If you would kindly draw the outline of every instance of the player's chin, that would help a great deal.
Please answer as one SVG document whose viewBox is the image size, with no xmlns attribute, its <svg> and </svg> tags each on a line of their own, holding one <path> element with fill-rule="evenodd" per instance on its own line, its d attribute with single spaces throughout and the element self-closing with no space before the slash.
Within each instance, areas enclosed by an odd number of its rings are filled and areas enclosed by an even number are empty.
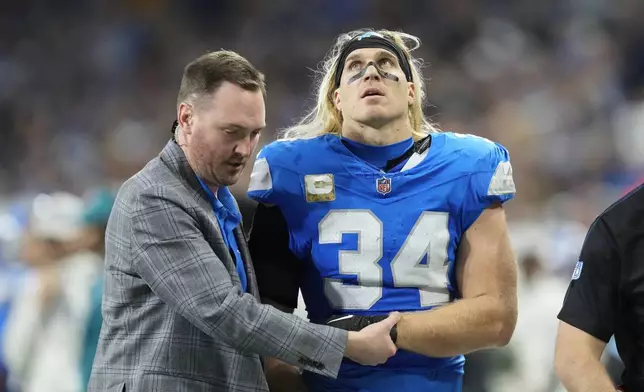
<svg viewBox="0 0 644 392">
<path fill-rule="evenodd" d="M 385 115 L 389 111 L 388 109 L 386 101 L 383 100 L 382 102 L 361 102 L 360 107 L 360 111 L 363 116 Z"/>
<path fill-rule="evenodd" d="M 370 108 L 370 110 L 366 110 L 360 118 L 359 122 L 365 125 L 372 127 L 377 128 L 391 121 L 392 117 L 387 111 L 377 108 Z"/>
</svg>

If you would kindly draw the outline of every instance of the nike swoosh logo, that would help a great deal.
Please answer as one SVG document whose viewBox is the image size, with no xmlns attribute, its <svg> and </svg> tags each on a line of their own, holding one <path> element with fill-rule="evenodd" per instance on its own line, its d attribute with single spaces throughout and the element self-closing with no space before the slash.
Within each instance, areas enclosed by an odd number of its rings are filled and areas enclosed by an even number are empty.
<svg viewBox="0 0 644 392">
<path fill-rule="evenodd" d="M 332 320 L 334 321 L 328 322 L 331 323 L 336 322 L 352 318 L 353 317 L 355 316 L 351 315 L 348 315 L 343 317 L 342 317 Z"/>
</svg>

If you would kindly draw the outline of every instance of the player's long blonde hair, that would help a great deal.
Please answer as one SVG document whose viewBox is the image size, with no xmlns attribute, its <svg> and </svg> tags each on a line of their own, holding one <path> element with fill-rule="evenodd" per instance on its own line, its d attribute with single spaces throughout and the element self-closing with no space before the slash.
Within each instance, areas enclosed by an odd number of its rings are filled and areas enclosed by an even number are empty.
<svg viewBox="0 0 644 392">
<path fill-rule="evenodd" d="M 322 69 L 317 72 L 316 82 L 317 90 L 317 101 L 315 107 L 311 110 L 295 125 L 284 129 L 281 133 L 282 138 L 310 138 L 329 133 L 340 136 L 342 127 L 342 117 L 341 112 L 337 110 L 334 104 L 334 97 L 335 87 L 334 82 L 337 64 L 343 48 L 346 43 L 355 37 L 373 29 L 359 29 L 340 35 L 322 63 Z M 420 47 L 420 39 L 412 35 L 397 31 L 377 30 L 376 32 L 393 40 L 404 52 L 410 63 L 415 93 L 414 103 L 408 107 L 408 118 L 411 126 L 414 140 L 422 139 L 431 132 L 438 132 L 437 128 L 424 117 L 422 103 L 425 97 L 425 83 L 420 71 L 422 60 L 413 57 L 410 52 Z"/>
</svg>

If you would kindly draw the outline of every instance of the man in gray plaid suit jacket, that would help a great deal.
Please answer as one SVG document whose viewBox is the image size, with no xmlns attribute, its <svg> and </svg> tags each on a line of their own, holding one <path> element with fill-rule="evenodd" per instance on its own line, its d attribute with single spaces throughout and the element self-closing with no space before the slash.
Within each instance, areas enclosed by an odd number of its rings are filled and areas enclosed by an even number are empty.
<svg viewBox="0 0 644 392">
<path fill-rule="evenodd" d="M 268 391 L 261 358 L 274 357 L 303 369 L 332 377 L 336 377 L 343 355 L 365 365 L 379 365 L 395 354 L 396 348 L 389 335 L 400 315 L 395 314 L 358 332 L 349 332 L 321 325 L 315 325 L 259 302 L 254 272 L 241 226 L 238 208 L 227 187 L 236 182 L 258 143 L 260 130 L 265 126 L 263 75 L 244 58 L 233 52 L 220 51 L 203 55 L 186 67 L 179 92 L 176 134 L 160 154 L 123 185 L 117 197 L 107 228 L 102 328 L 89 386 L 89 392 L 152 391 L 157 392 Z"/>
</svg>

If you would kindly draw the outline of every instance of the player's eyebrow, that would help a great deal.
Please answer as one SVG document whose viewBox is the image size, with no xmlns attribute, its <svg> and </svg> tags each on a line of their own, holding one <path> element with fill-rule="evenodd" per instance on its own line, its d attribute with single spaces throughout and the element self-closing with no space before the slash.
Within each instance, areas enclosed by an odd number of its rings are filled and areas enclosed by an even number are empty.
<svg viewBox="0 0 644 392">
<path fill-rule="evenodd" d="M 345 64 L 350 62 L 354 60 L 363 57 L 359 54 L 355 53 L 348 56 L 345 61 Z"/>
<path fill-rule="evenodd" d="M 380 50 L 376 53 L 376 57 L 377 57 L 381 58 L 386 57 L 393 60 L 396 60 L 396 56 L 390 52 L 386 50 Z"/>
</svg>

